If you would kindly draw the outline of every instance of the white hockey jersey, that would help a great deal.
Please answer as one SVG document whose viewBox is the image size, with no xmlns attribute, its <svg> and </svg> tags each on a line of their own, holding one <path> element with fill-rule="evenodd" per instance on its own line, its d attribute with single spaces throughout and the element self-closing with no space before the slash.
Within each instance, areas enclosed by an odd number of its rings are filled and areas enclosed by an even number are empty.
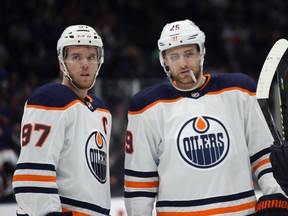
<svg viewBox="0 0 288 216">
<path fill-rule="evenodd" d="M 125 203 L 128 216 L 151 216 L 155 199 L 157 216 L 230 215 L 253 215 L 256 199 L 253 182 L 253 173 L 258 182 L 263 194 L 284 193 L 276 182 L 273 176 L 269 159 L 270 149 L 273 140 L 256 98 L 256 86 L 254 80 L 243 74 L 212 74 L 206 75 L 206 84 L 199 89 L 187 92 L 178 91 L 169 82 L 161 83 L 145 89 L 133 96 L 129 107 L 126 139 L 125 170 Z"/>
<path fill-rule="evenodd" d="M 109 147 L 112 119 L 111 115 L 107 108 L 99 99 L 89 94 L 84 102 L 71 90 L 67 86 L 59 84 L 49 84 L 35 90 L 26 102 L 21 125 L 22 126 L 21 137 L 21 152 L 13 179 L 13 185 L 17 202 L 21 210 L 30 216 L 40 216 L 45 215 L 50 212 L 72 211 L 74 215 L 84 216 L 93 215 L 109 215 L 111 199 L 110 190 L 109 167 Z"/>
</svg>

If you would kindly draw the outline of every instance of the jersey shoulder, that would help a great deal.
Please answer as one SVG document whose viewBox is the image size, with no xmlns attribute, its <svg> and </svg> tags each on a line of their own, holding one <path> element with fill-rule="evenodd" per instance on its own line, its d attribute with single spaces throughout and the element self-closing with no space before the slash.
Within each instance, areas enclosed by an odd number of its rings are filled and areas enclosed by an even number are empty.
<svg viewBox="0 0 288 216">
<path fill-rule="evenodd" d="M 212 74 L 211 77 L 211 82 L 214 83 L 213 87 L 209 90 L 212 91 L 218 91 L 223 89 L 232 88 L 238 88 L 246 90 L 252 93 L 255 92 L 256 92 L 256 83 L 254 79 L 253 79 L 249 76 L 243 73 L 229 73 L 227 74 Z"/>
<path fill-rule="evenodd" d="M 64 107 L 71 102 L 79 99 L 75 93 L 70 89 L 66 86 L 61 84 L 55 83 L 51 83 L 53 84 L 47 84 L 40 87 L 34 90 L 30 96 L 27 101 L 27 105 L 36 106 L 54 107 L 58 107 L 59 108 Z"/>
<path fill-rule="evenodd" d="M 159 83 L 146 88 L 133 95 L 130 102 L 129 111 L 135 112 L 143 109 L 151 104 L 158 102 L 165 101 L 167 102 L 172 101 L 179 97 L 179 95 L 175 94 L 175 90 L 173 86 L 172 86 L 170 82 L 162 82 L 164 83 Z"/>
<path fill-rule="evenodd" d="M 40 87 L 34 90 L 30 96 L 27 101 L 27 105 L 30 106 L 40 106 L 54 108 L 58 109 L 57 108 L 61 109 L 66 107 L 66 106 L 75 102 L 85 103 L 89 108 L 92 112 L 93 111 L 100 108 L 106 110 L 110 112 L 108 108 L 104 103 L 104 102 L 94 95 L 92 94 L 88 94 L 89 102 L 92 106 L 88 106 L 90 105 L 86 103 L 88 102 L 83 102 L 71 89 L 64 85 L 57 83 L 50 83 L 52 84 L 47 84 Z"/>
</svg>

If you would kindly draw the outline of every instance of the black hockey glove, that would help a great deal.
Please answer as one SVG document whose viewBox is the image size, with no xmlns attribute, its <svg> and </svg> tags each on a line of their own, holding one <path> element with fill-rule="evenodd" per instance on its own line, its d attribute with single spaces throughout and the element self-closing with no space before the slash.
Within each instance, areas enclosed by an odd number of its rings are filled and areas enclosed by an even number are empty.
<svg viewBox="0 0 288 216">
<path fill-rule="evenodd" d="M 73 216 L 72 212 L 52 212 L 46 215 L 47 216 Z"/>
<path fill-rule="evenodd" d="M 288 200 L 283 194 L 277 193 L 278 194 L 273 194 L 261 196 L 256 204 L 255 208 L 256 216 L 287 216 L 288 214 Z"/>
<path fill-rule="evenodd" d="M 288 195 L 288 142 L 284 142 L 283 145 L 271 145 L 271 150 L 270 159 L 272 167 L 274 177 L 278 183 L 281 187 L 284 192 Z"/>
</svg>

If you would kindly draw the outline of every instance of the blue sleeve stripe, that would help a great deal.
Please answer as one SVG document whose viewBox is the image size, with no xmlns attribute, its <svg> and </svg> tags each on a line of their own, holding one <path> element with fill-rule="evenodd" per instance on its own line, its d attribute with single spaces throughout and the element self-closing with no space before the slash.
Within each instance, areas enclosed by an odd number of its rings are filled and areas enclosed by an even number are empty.
<svg viewBox="0 0 288 216">
<path fill-rule="evenodd" d="M 73 206 L 82 208 L 91 210 L 105 215 L 109 215 L 110 211 L 110 209 L 103 208 L 94 204 L 89 203 L 77 200 L 75 200 L 68 198 L 64 197 L 60 197 L 61 203 Z M 99 196 L 101 196 L 100 193 Z"/>
<path fill-rule="evenodd" d="M 158 195 L 157 194 L 156 192 L 141 192 L 143 191 L 135 192 L 126 192 L 125 190 L 124 195 L 124 197 L 127 198 L 132 198 L 141 197 L 154 198 Z"/>
<path fill-rule="evenodd" d="M 127 169 L 124 170 L 125 175 L 135 177 L 149 178 L 154 177 L 158 177 L 158 173 L 157 171 L 151 172 L 145 172 L 135 171 Z"/>
<path fill-rule="evenodd" d="M 252 163 L 254 162 L 263 156 L 270 153 L 271 151 L 269 146 L 268 148 L 264 149 L 250 157 L 251 164 Z"/>
<path fill-rule="evenodd" d="M 15 187 L 14 190 L 15 194 L 22 193 L 35 193 L 52 194 L 58 194 L 58 189 L 54 188 L 37 187 Z"/>
<path fill-rule="evenodd" d="M 52 171 L 56 171 L 55 168 L 55 166 L 51 164 L 47 164 L 31 163 L 20 163 L 16 165 L 16 170 L 25 169 L 42 170 Z"/>
<path fill-rule="evenodd" d="M 268 173 L 272 173 L 272 168 L 268 168 L 266 169 L 265 169 L 260 172 L 259 173 L 257 176 L 258 181 L 263 175 L 264 175 Z"/>
</svg>

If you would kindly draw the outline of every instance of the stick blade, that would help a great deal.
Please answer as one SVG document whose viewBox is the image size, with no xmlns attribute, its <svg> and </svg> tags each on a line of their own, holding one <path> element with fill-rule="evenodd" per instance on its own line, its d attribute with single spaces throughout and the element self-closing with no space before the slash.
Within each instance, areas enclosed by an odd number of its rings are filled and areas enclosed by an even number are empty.
<svg viewBox="0 0 288 216">
<path fill-rule="evenodd" d="M 287 49 L 282 58 L 277 68 L 276 75 L 277 73 L 277 83 L 279 96 L 280 114 L 282 130 L 282 136 L 284 141 L 288 141 L 288 49 Z"/>
<path fill-rule="evenodd" d="M 256 95 L 257 99 L 267 99 L 269 98 L 269 94 L 272 81 L 278 65 L 281 59 L 288 47 L 288 41 L 285 39 L 279 39 L 273 46 L 268 54 L 266 59 L 261 70 L 257 86 Z"/>
</svg>

